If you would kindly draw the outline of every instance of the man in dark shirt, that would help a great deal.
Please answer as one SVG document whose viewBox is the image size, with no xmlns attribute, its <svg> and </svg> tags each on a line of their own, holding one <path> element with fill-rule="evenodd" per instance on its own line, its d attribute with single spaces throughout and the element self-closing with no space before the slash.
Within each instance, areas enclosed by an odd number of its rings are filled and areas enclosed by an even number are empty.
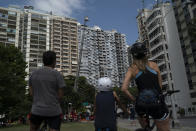
<svg viewBox="0 0 196 131">
<path fill-rule="evenodd" d="M 62 111 L 60 105 L 60 99 L 62 98 L 63 94 L 63 89 L 65 85 L 63 77 L 58 71 L 54 70 L 56 63 L 56 56 L 55 52 L 51 51 L 48 51 L 43 53 L 43 61 L 44 65 L 45 66 L 38 69 L 31 74 L 29 81 L 29 85 L 30 93 L 33 97 L 33 102 L 31 111 L 30 122 L 30 131 L 36 131 L 40 128 L 41 122 L 46 121 L 50 129 L 50 131 L 56 131 L 60 130 L 61 118 Z"/>
</svg>

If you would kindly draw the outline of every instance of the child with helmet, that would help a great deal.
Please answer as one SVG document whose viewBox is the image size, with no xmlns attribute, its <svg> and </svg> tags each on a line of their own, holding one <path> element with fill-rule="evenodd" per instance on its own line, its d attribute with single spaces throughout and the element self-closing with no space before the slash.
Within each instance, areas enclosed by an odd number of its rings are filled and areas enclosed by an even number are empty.
<svg viewBox="0 0 196 131">
<path fill-rule="evenodd" d="M 97 88 L 98 92 L 95 99 L 95 124 L 95 131 L 117 131 L 116 120 L 115 102 L 116 101 L 117 101 L 125 112 L 127 112 L 126 108 L 121 105 L 120 100 L 115 91 L 113 91 L 112 82 L 110 78 L 106 77 L 103 77 L 98 79 L 98 84 Z"/>
</svg>

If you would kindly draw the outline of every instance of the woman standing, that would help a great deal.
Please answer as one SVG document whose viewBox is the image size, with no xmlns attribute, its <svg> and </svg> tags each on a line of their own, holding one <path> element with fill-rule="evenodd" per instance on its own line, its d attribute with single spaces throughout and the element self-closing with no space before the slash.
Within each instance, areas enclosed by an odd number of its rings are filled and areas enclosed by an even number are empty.
<svg viewBox="0 0 196 131">
<path fill-rule="evenodd" d="M 159 98 L 162 93 L 162 83 L 160 71 L 157 64 L 148 60 L 147 55 L 147 50 L 144 44 L 145 43 L 141 43 L 137 42 L 132 46 L 131 51 L 133 58 L 133 64 L 129 67 L 128 72 L 127 72 L 123 83 L 122 90 L 132 101 L 136 102 L 136 111 L 139 117 L 139 121 L 143 129 L 144 128 L 145 128 L 147 124 L 145 119 L 144 116 L 145 114 L 149 114 L 155 121 L 158 131 L 169 131 L 169 113 L 166 105 L 163 98 Z M 128 91 L 128 87 L 131 80 L 135 79 L 137 86 L 137 87 L 139 91 L 139 96 L 135 99 L 133 95 Z"/>
</svg>

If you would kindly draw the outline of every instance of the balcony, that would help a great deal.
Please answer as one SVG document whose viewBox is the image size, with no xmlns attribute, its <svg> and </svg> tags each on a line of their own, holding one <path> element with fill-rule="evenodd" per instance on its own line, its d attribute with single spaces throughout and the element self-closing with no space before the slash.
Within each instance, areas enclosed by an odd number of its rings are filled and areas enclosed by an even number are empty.
<svg viewBox="0 0 196 131">
<path fill-rule="evenodd" d="M 150 52 L 151 52 L 159 47 L 163 46 L 164 42 L 166 45 L 166 43 L 167 42 L 164 41 L 160 42 L 157 44 L 150 48 Z"/>
<path fill-rule="evenodd" d="M 156 57 L 158 57 L 165 54 L 165 52 L 163 51 L 161 51 L 159 52 L 154 55 L 152 55 L 154 56 L 150 58 L 153 60 L 158 58 Z M 166 53 L 168 53 L 167 51 Z"/>
<path fill-rule="evenodd" d="M 149 43 L 153 42 L 155 39 L 164 35 L 166 34 L 163 32 L 162 33 L 160 32 L 156 34 L 151 38 L 149 38 Z"/>
<path fill-rule="evenodd" d="M 149 34 L 150 34 L 158 28 L 160 27 L 160 24 L 156 23 L 158 24 L 154 26 L 148 33 Z"/>
</svg>

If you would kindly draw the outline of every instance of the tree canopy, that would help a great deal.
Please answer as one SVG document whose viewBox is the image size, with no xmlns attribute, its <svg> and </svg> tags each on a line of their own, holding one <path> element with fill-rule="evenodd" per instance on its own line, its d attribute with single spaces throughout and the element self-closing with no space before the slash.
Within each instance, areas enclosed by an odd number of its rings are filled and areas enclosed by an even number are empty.
<svg viewBox="0 0 196 131">
<path fill-rule="evenodd" d="M 113 90 L 116 92 L 119 97 L 122 104 L 127 105 L 131 104 L 132 102 L 126 95 L 125 93 L 121 91 L 121 88 L 115 87 Z M 134 96 L 136 97 L 138 95 L 138 91 L 137 87 L 130 87 L 132 88 L 128 88 L 129 92 Z"/>
<path fill-rule="evenodd" d="M 15 47 L 11 45 L 6 45 L 0 44 L 0 93 L 1 91 L 0 100 L 0 112 L 1 116 L 3 113 L 7 118 L 14 119 L 13 117 L 17 117 L 19 116 L 21 112 L 21 108 L 25 98 L 26 84 L 25 78 L 27 74 L 26 73 L 25 71 L 26 67 L 26 63 L 23 58 L 23 54 Z"/>
<path fill-rule="evenodd" d="M 76 109 L 78 110 L 82 108 L 82 103 L 86 102 L 90 104 L 93 104 L 94 100 L 95 92 L 95 88 L 87 82 L 86 78 L 82 76 L 78 78 L 78 88 L 76 92 L 73 88 L 74 86 L 75 76 L 72 76 L 70 75 L 65 77 L 66 88 L 64 89 L 63 106 L 63 110 L 66 111 L 68 110 L 69 103 L 72 103 L 72 108 Z"/>
</svg>

